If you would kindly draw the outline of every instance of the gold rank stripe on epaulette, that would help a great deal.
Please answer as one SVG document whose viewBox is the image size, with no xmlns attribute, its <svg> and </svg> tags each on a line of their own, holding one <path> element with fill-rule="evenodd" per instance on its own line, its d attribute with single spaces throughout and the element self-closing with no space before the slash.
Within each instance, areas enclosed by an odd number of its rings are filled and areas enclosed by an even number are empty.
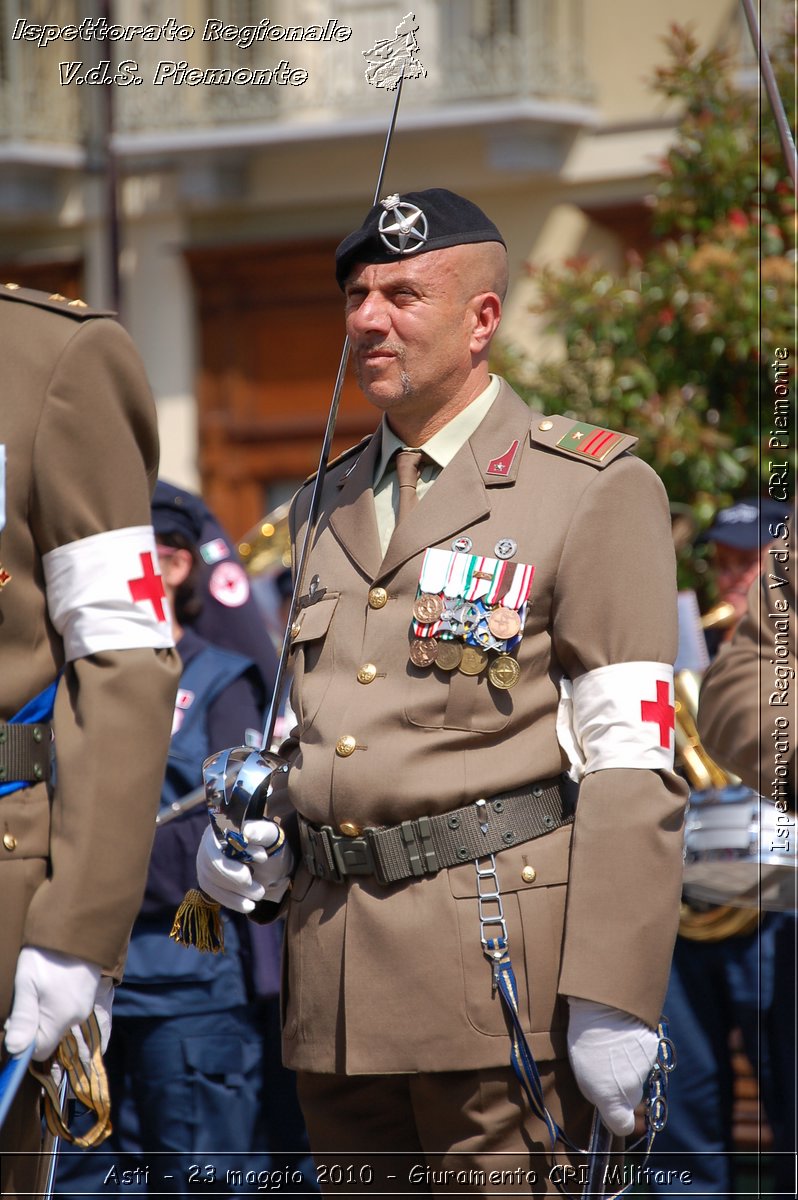
<svg viewBox="0 0 798 1200">
<path fill-rule="evenodd" d="M 559 415 L 534 419 L 530 431 L 531 443 L 575 459 L 589 463 L 598 468 L 603 468 L 636 445 L 639 439 L 631 435 L 581 422 Z"/>
<path fill-rule="evenodd" d="M 116 315 L 113 310 L 99 310 L 91 307 L 81 299 L 70 299 L 56 292 L 49 293 L 27 288 L 12 282 L 0 283 L 0 298 L 29 304 L 80 320 L 97 317 L 112 317 Z"/>
<path fill-rule="evenodd" d="M 362 451 L 371 439 L 374 434 L 369 434 L 363 438 L 360 442 L 353 446 L 348 448 L 335 457 L 329 460 L 326 465 L 326 470 L 328 471 L 345 461 L 350 457 Z M 318 469 L 310 474 L 303 482 L 303 487 L 315 480 L 318 474 Z M 339 482 L 339 487 L 342 483 L 346 476 L 345 474 Z M 352 470 L 355 464 L 353 462 Z"/>
</svg>

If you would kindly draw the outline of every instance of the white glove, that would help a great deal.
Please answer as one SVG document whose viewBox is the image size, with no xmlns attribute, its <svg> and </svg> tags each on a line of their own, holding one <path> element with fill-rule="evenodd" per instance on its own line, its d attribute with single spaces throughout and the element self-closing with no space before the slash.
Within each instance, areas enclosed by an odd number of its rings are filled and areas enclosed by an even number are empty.
<svg viewBox="0 0 798 1200">
<path fill-rule="evenodd" d="M 659 1040 L 658 1033 L 630 1013 L 580 998 L 568 997 L 570 1012 L 567 1041 L 569 1058 L 580 1091 L 597 1109 L 605 1125 L 617 1136 L 626 1136 L 634 1130 L 634 1109 L 641 1099 L 645 1082 L 656 1058 Z"/>
<path fill-rule="evenodd" d="M 266 852 L 278 842 L 281 830 L 275 822 L 269 820 L 245 821 L 241 831 L 247 842 L 247 848 L 253 859 L 253 863 L 244 863 L 225 856 L 210 826 L 205 829 L 198 851 L 196 863 L 198 883 L 201 889 L 225 907 L 241 913 L 251 913 L 259 900 L 279 902 L 288 888 L 294 863 L 290 847 L 284 842 L 280 849 L 271 854 Z"/>
<path fill-rule="evenodd" d="M 22 947 L 17 961 L 12 1011 L 6 1023 L 6 1046 L 10 1054 L 20 1053 L 35 1039 L 33 1058 L 38 1061 L 45 1060 L 53 1054 L 68 1029 L 86 1019 L 94 1006 L 101 974 L 100 966 L 57 952 L 31 947 Z"/>
<path fill-rule="evenodd" d="M 112 1025 L 112 1008 L 115 991 L 114 980 L 107 976 L 101 976 L 93 1009 L 98 1024 L 100 1035 L 100 1052 L 104 1055 L 109 1043 Z M 84 1037 L 80 1025 L 76 1024 L 70 1027 L 76 1041 L 78 1056 L 88 1077 L 92 1075 L 92 1055 Z M 57 1058 L 50 1069 L 57 1088 L 60 1087 L 63 1070 Z"/>
</svg>

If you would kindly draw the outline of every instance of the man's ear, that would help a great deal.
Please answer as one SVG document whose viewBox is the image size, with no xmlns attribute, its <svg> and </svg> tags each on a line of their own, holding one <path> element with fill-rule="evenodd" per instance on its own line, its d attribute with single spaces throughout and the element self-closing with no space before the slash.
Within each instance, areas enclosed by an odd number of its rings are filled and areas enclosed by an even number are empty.
<svg viewBox="0 0 798 1200">
<path fill-rule="evenodd" d="M 502 305 L 500 297 L 495 292 L 487 292 L 473 297 L 474 326 L 472 331 L 471 348 L 472 353 L 482 354 L 488 347 L 497 329 L 501 319 Z"/>
</svg>

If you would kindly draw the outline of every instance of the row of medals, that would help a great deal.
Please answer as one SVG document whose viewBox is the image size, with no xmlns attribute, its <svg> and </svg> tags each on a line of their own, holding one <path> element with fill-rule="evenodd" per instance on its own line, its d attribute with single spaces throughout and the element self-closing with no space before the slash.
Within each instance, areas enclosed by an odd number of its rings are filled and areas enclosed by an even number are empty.
<svg viewBox="0 0 798 1200">
<path fill-rule="evenodd" d="M 471 602 L 458 598 L 445 598 L 437 594 L 421 592 L 413 605 L 413 614 L 417 623 L 429 625 L 443 621 L 442 637 L 415 638 L 411 643 L 409 657 L 418 668 L 429 668 L 434 665 L 444 671 L 458 670 L 467 675 L 478 675 L 487 669 L 488 679 L 497 689 L 508 690 L 515 686 L 520 676 L 520 668 L 516 659 L 506 652 L 508 644 L 520 633 L 522 622 L 518 611 L 502 606 L 487 608 L 479 601 Z M 500 652 L 491 662 L 488 654 L 490 650 Z"/>
</svg>

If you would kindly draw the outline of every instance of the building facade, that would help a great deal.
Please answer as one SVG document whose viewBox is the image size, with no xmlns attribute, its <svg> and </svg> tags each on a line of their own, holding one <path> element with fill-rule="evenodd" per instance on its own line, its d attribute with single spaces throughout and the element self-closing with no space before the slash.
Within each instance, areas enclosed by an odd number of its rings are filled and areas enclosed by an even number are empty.
<svg viewBox="0 0 798 1200">
<path fill-rule="evenodd" d="M 396 93 L 365 78 L 401 51 L 426 72 L 405 81 L 382 194 L 442 185 L 466 193 L 487 209 L 507 237 L 512 273 L 503 332 L 504 341 L 551 354 L 528 311 L 533 286 L 525 265 L 590 253 L 615 261 L 625 246 L 646 239 L 646 199 L 677 118 L 649 88 L 670 23 L 690 23 L 703 45 L 737 47 L 743 67 L 754 62 L 737 0 L 438 0 L 415 0 L 412 19 L 398 0 L 175 0 L 168 7 L 150 0 L 0 0 L 0 274 L 5 278 L 119 309 L 147 364 L 159 407 L 164 477 L 199 488 L 236 537 L 285 499 L 316 465 L 343 339 L 341 298 L 331 274 L 331 251 L 369 208 Z M 350 379 L 346 379 L 334 449 L 342 449 L 372 429 L 375 418 Z M 765 0 L 763 31 L 778 18 L 782 0 Z"/>
</svg>

